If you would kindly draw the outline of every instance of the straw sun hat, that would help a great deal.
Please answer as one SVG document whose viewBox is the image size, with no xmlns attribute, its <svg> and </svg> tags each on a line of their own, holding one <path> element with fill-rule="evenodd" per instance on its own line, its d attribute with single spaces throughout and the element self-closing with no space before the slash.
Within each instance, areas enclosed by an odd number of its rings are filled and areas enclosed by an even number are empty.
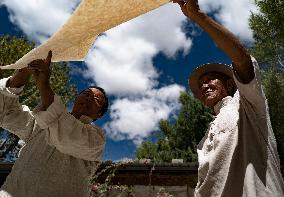
<svg viewBox="0 0 284 197">
<path fill-rule="evenodd" d="M 199 81 L 200 77 L 207 73 L 213 72 L 217 72 L 222 73 L 226 75 L 231 78 L 233 78 L 233 72 L 231 66 L 225 64 L 217 63 L 207 63 L 209 64 L 204 64 L 198 67 L 190 74 L 188 82 L 192 92 L 193 93 L 195 97 L 197 97 L 199 88 Z"/>
</svg>

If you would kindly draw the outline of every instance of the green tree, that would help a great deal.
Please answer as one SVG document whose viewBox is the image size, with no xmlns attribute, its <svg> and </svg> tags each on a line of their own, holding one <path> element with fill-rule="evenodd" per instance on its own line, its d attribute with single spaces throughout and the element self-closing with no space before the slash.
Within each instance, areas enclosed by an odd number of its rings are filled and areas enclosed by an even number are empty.
<svg viewBox="0 0 284 197">
<path fill-rule="evenodd" d="M 250 26 L 253 31 L 253 36 L 255 43 L 252 49 L 252 53 L 258 60 L 261 63 L 272 65 L 280 65 L 284 66 L 283 62 L 284 48 L 284 0 L 255 0 L 260 12 L 256 14 L 254 12 L 250 18 Z"/>
<path fill-rule="evenodd" d="M 277 67 L 271 67 L 265 74 L 264 76 L 263 83 L 265 91 L 266 96 L 268 101 L 269 110 L 271 122 L 275 135 L 277 142 L 277 147 L 280 158 L 282 165 L 284 162 L 284 101 L 284 74 L 280 72 L 275 68 Z"/>
<path fill-rule="evenodd" d="M 148 142 L 144 142 L 137 150 L 136 155 L 138 159 L 143 158 L 149 158 L 153 160 L 158 161 L 170 162 L 174 158 L 181 158 L 188 162 L 197 161 L 197 154 L 196 152 L 198 143 L 200 142 L 207 128 L 209 123 L 212 119 L 212 117 L 209 109 L 205 107 L 196 99 L 192 96 L 184 92 L 180 96 L 179 100 L 181 104 L 181 108 L 177 118 L 173 121 L 169 120 L 161 120 L 159 125 L 161 133 L 160 139 L 156 143 Z"/>
<path fill-rule="evenodd" d="M 63 98 L 63 103 L 68 104 L 77 94 L 77 88 L 71 81 L 69 76 L 70 72 L 70 69 L 67 63 L 52 63 L 51 68 L 51 85 L 55 92 Z M 2 36 L 0 39 L 0 65 L 6 65 L 14 63 L 33 48 L 34 48 L 34 44 L 23 38 L 19 38 L 10 36 Z M 38 91 L 32 78 L 31 78 L 24 88 L 24 91 L 20 98 L 21 103 L 28 106 L 32 109 L 38 104 L 40 100 Z M 8 132 L 8 138 L 3 141 L 0 146 L 0 159 L 6 158 L 7 154 L 17 155 L 19 148 L 18 143 L 20 138 Z M 14 70 L 0 70 L 0 78 L 11 76 Z M 0 129 L 0 134 L 3 135 L 5 131 L 2 129 Z"/>
<path fill-rule="evenodd" d="M 255 41 L 254 45 L 251 49 L 252 54 L 256 57 L 261 66 L 266 69 L 263 79 L 263 83 L 268 103 L 271 122 L 277 142 L 277 147 L 281 162 L 284 163 L 284 102 L 283 104 L 284 96 L 284 77 L 283 73 L 284 37 L 284 0 L 255 0 L 260 12 L 256 14 L 252 14 L 250 20 L 250 26 L 253 31 L 253 37 Z"/>
</svg>

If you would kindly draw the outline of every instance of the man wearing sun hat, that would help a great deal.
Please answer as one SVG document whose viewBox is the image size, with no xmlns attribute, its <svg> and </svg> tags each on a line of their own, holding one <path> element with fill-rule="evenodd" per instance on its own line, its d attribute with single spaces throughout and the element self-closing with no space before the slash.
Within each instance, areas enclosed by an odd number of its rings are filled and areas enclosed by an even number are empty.
<svg viewBox="0 0 284 197">
<path fill-rule="evenodd" d="M 211 19 L 199 9 L 197 0 L 175 0 L 174 2 L 179 3 L 184 14 L 197 23 L 209 34 L 216 43 L 232 60 L 232 66 L 228 65 L 212 63 L 199 66 L 189 77 L 189 85 L 194 95 L 205 105 L 214 110 L 215 117 L 197 148 L 199 165 L 198 174 L 198 182 L 195 191 L 195 196 L 212 196 L 237 197 L 241 196 L 254 197 L 284 197 L 284 185 L 280 170 L 280 163 L 277 151 L 276 141 L 271 126 L 267 103 L 261 84 L 259 67 L 255 59 L 249 55 L 238 39 L 229 31 Z"/>
</svg>

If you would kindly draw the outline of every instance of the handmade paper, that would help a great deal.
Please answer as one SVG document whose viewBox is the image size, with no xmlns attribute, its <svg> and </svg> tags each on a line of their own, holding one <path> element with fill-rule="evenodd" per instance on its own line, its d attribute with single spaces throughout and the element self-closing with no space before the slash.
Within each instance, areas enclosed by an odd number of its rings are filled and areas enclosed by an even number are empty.
<svg viewBox="0 0 284 197">
<path fill-rule="evenodd" d="M 20 59 L 14 64 L 0 67 L 3 69 L 19 69 L 27 66 L 27 64 L 33 60 L 46 58 L 49 50 L 53 52 L 52 62 L 69 61 L 74 61 L 83 60 L 99 34 L 120 24 L 136 17 L 152 10 L 169 2 L 171 0 L 82 0 L 78 7 L 68 21 L 64 24 L 60 30 L 55 33 L 52 37 L 43 44 L 32 50 Z"/>
</svg>

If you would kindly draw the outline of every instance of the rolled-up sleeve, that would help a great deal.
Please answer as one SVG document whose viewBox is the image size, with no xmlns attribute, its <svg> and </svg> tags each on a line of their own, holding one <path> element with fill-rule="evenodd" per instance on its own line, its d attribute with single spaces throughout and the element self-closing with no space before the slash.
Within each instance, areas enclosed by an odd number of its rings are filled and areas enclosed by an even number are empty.
<svg viewBox="0 0 284 197">
<path fill-rule="evenodd" d="M 39 111 L 34 113 L 35 118 L 37 122 L 41 128 L 46 130 L 46 139 L 48 144 L 55 147 L 61 152 L 72 156 L 86 160 L 93 161 L 99 161 L 103 152 L 105 144 L 105 140 L 103 135 L 101 129 L 97 127 L 90 124 L 85 124 L 67 112 L 65 107 L 61 100 L 59 96 L 55 96 L 54 101 L 48 108 L 46 111 Z"/>
<path fill-rule="evenodd" d="M 254 57 L 251 57 L 251 62 L 253 66 L 255 75 L 254 77 L 249 83 L 245 84 L 241 82 L 240 81 L 238 76 L 236 72 L 234 72 L 234 80 L 236 84 L 240 94 L 240 98 L 243 103 L 250 106 L 254 108 L 254 110 L 257 114 L 261 114 L 265 115 L 266 113 L 267 107 L 267 103 L 266 99 L 261 82 L 261 75 L 259 67 L 257 62 Z"/>
<path fill-rule="evenodd" d="M 34 118 L 31 112 L 28 107 L 24 105 L 20 105 L 18 96 L 22 93 L 23 87 L 19 88 L 8 88 L 7 89 L 6 84 L 9 78 L 5 78 L 0 80 L 0 127 L 4 128 L 5 129 L 16 135 L 23 140 L 26 141 L 31 137 L 33 130 L 35 122 Z"/>
</svg>

